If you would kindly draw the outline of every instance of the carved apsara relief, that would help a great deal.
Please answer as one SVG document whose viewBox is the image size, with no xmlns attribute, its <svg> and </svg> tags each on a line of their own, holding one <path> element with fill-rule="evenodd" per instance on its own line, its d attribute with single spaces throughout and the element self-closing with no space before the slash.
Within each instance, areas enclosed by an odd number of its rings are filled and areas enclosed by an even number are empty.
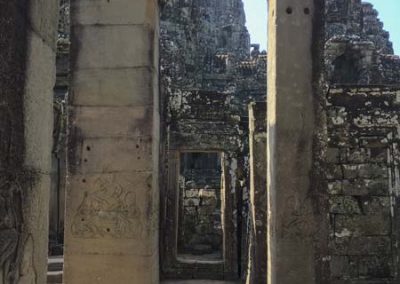
<svg viewBox="0 0 400 284">
<path fill-rule="evenodd" d="M 115 181 L 99 178 L 95 183 L 96 190 L 91 193 L 85 192 L 84 197 L 78 209 L 77 213 L 74 217 L 71 229 L 73 236 L 81 238 L 89 238 L 93 239 L 100 238 L 118 238 L 139 239 L 143 238 L 142 214 L 137 205 L 136 194 L 124 188 L 122 185 Z"/>
</svg>

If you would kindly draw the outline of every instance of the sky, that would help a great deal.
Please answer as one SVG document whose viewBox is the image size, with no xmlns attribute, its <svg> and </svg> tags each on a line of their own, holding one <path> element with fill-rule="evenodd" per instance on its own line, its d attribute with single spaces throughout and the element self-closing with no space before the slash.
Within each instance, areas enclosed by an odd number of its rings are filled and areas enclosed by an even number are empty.
<svg viewBox="0 0 400 284">
<path fill-rule="evenodd" d="M 259 43 L 261 50 L 265 50 L 267 43 L 267 0 L 243 0 L 245 8 L 246 14 L 246 19 L 247 23 L 246 24 L 251 36 L 251 43 Z M 396 1 L 400 1 L 400 0 L 394 0 Z"/>
<path fill-rule="evenodd" d="M 251 39 L 252 43 L 258 43 L 261 45 L 261 49 L 266 49 L 267 39 L 266 40 L 267 30 L 267 0 L 243 0 L 245 6 L 247 22 L 247 26 L 251 35 Z M 384 29 L 390 32 L 390 38 L 393 43 L 395 51 L 395 54 L 400 55 L 400 0 L 369 0 L 363 2 L 369 2 L 373 4 L 375 8 L 379 13 L 379 17 L 384 24 Z"/>
</svg>

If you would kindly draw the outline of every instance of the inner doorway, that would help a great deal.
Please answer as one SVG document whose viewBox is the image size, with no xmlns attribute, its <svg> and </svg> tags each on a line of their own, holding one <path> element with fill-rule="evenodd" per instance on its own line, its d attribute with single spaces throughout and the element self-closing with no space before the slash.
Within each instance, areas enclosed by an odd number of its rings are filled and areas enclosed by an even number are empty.
<svg viewBox="0 0 400 284">
<path fill-rule="evenodd" d="M 223 240 L 221 200 L 222 180 L 221 153 L 215 152 L 185 152 L 180 154 L 179 193 L 178 240 L 178 258 L 183 261 L 221 261 L 223 258 Z"/>
<path fill-rule="evenodd" d="M 169 150 L 166 182 L 161 185 L 163 193 L 162 197 L 161 232 L 161 269 L 162 279 L 198 279 L 221 280 L 238 280 L 238 247 L 235 209 L 237 205 L 235 191 L 232 186 L 232 182 L 235 182 L 236 172 L 232 170 L 232 161 L 236 161 L 230 154 L 223 151 L 185 150 Z"/>
</svg>

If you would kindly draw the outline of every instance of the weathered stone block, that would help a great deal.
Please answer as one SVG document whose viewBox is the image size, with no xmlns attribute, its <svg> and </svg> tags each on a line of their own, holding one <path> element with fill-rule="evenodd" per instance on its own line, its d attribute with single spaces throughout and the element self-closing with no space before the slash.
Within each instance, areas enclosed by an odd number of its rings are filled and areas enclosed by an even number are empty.
<svg viewBox="0 0 400 284">
<path fill-rule="evenodd" d="M 74 155 L 70 162 L 69 167 L 72 172 L 87 173 L 99 173 L 122 172 L 147 171 L 151 171 L 153 166 L 152 153 L 152 142 L 151 137 L 124 138 L 120 137 L 118 138 L 92 138 L 84 139 L 81 143 L 77 144 L 74 150 Z"/>
<path fill-rule="evenodd" d="M 361 210 L 359 201 L 357 198 L 349 196 L 332 196 L 329 201 L 330 205 L 330 213 L 337 214 L 361 214 Z"/>
<path fill-rule="evenodd" d="M 118 25 L 134 25 L 143 24 L 154 25 L 153 21 L 149 21 L 152 17 L 149 15 L 153 14 L 153 18 L 156 18 L 155 10 L 156 1 L 138 1 L 120 0 L 110 1 L 102 0 L 98 1 L 82 0 L 77 1 L 72 1 L 72 5 L 74 20 L 75 24 L 86 25 L 98 25 L 100 24 L 105 25 L 109 24 Z"/>
<path fill-rule="evenodd" d="M 199 195 L 203 198 L 207 198 L 216 199 L 217 195 L 216 197 L 216 189 L 202 189 L 199 191 Z"/>
<path fill-rule="evenodd" d="M 79 48 L 75 64 L 75 70 L 88 69 L 117 69 L 139 67 L 147 67 L 151 68 L 153 65 L 153 55 L 151 47 L 154 45 L 153 40 L 150 36 L 151 32 L 149 27 L 137 25 L 128 26 L 124 25 L 101 26 L 95 25 L 91 26 L 75 26 L 75 37 L 79 37 L 80 41 L 85 43 L 75 48 Z M 111 44 L 98 44 L 101 43 L 113 43 Z"/>
<path fill-rule="evenodd" d="M 362 211 L 366 214 L 374 214 L 377 212 L 385 212 L 389 214 L 391 210 L 391 206 L 390 197 L 364 197 L 360 199 L 360 202 L 362 207 Z"/>
<path fill-rule="evenodd" d="M 342 184 L 343 194 L 351 196 L 356 196 L 367 195 L 369 194 L 368 190 L 365 185 L 364 180 L 360 180 L 356 179 L 358 180 L 343 180 Z"/>
<path fill-rule="evenodd" d="M 188 222 L 188 218 L 189 219 L 191 218 L 187 215 L 197 215 L 197 207 L 193 206 L 194 207 L 190 206 L 185 206 L 184 208 L 185 216 L 186 214 L 184 222 Z"/>
<path fill-rule="evenodd" d="M 364 178 L 384 178 L 388 177 L 388 168 L 385 166 L 374 164 L 367 164 L 360 166 L 359 173 L 359 177 Z"/>
<path fill-rule="evenodd" d="M 331 147 L 327 149 L 326 160 L 329 164 L 330 163 L 334 164 L 339 163 L 340 159 L 339 153 L 340 155 L 340 153 L 338 148 L 333 148 Z"/>
<path fill-rule="evenodd" d="M 196 224 L 195 230 L 197 234 L 202 235 L 203 235 L 210 231 L 210 229 L 209 224 L 198 224 L 197 226 Z"/>
<path fill-rule="evenodd" d="M 31 60 L 27 60 L 26 79 L 24 100 L 25 138 L 25 161 L 25 165 L 41 172 L 50 172 L 51 166 L 51 152 L 53 141 L 52 133 L 53 125 L 53 90 L 55 79 L 55 52 L 46 44 L 35 33 L 31 33 L 29 40 L 28 55 Z"/>
<path fill-rule="evenodd" d="M 364 138 L 360 139 L 360 143 L 363 147 L 374 148 L 387 148 L 388 146 L 388 139 L 385 137 L 381 137 L 377 136 L 379 137 L 362 137 Z"/>
<path fill-rule="evenodd" d="M 199 190 L 197 189 L 191 189 L 189 190 L 185 190 L 185 197 L 188 198 L 198 198 L 199 196 Z"/>
<path fill-rule="evenodd" d="M 350 149 L 348 150 L 347 159 L 348 163 L 356 164 L 359 163 L 365 163 L 370 161 L 370 153 L 369 149 L 363 148 L 360 148 L 356 149 Z"/>
<path fill-rule="evenodd" d="M 390 256 L 371 256 L 365 257 L 360 258 L 359 265 L 359 273 L 360 277 L 379 278 L 389 278 L 394 276 L 393 263 L 393 258 Z"/>
<path fill-rule="evenodd" d="M 377 213 L 373 215 L 337 215 L 335 218 L 335 236 L 338 237 L 361 236 L 382 236 L 387 235 L 391 233 L 391 218 L 389 214 L 381 213 Z"/>
<path fill-rule="evenodd" d="M 332 256 L 330 261 L 330 265 L 331 277 L 336 278 L 354 278 L 358 276 L 358 265 L 357 258 L 346 256 Z"/>
<path fill-rule="evenodd" d="M 372 164 L 359 164 L 357 165 L 343 165 L 343 175 L 345 179 L 366 178 L 378 178 L 387 177 L 388 175 L 388 168 L 380 165 Z"/>
<path fill-rule="evenodd" d="M 332 109 L 328 111 L 328 125 L 339 126 L 344 125 L 347 121 L 347 113 L 345 108 L 341 107 L 337 107 L 334 109 Z"/>
<path fill-rule="evenodd" d="M 387 163 L 388 157 L 388 148 L 381 148 L 375 147 L 377 148 L 370 148 L 370 160 L 371 162 L 380 163 Z"/>
<path fill-rule="evenodd" d="M 198 198 L 186 198 L 187 199 L 184 199 L 183 204 L 186 208 L 187 207 L 199 206 L 200 202 L 200 199 Z"/>
<path fill-rule="evenodd" d="M 382 178 L 384 179 L 364 180 L 364 183 L 366 187 L 371 195 L 385 195 L 385 196 L 389 194 L 389 180 L 386 178 Z"/>
<path fill-rule="evenodd" d="M 199 214 L 202 215 L 206 216 L 206 218 L 209 218 L 211 214 L 213 214 L 214 213 L 216 208 L 215 207 L 215 203 L 214 205 L 206 206 L 202 206 L 197 210 L 199 210 Z"/>
<path fill-rule="evenodd" d="M 347 195 L 364 195 L 387 196 L 389 193 L 389 188 L 388 181 L 385 177 L 384 179 L 373 179 L 375 180 L 367 179 L 359 179 L 350 181 L 345 179 L 343 182 L 343 193 Z"/>
<path fill-rule="evenodd" d="M 359 177 L 360 167 L 361 166 L 355 165 L 344 165 L 343 168 L 343 175 L 344 179 L 354 179 L 358 177 Z"/>
<path fill-rule="evenodd" d="M 341 181 L 335 181 L 331 182 L 328 182 L 328 193 L 331 195 L 338 195 L 343 193 L 343 182 Z"/>
<path fill-rule="evenodd" d="M 341 165 L 337 165 L 329 164 L 331 165 L 327 165 L 326 175 L 327 179 L 334 180 L 336 179 L 337 180 L 343 179 L 343 174 L 342 167 Z"/>
<path fill-rule="evenodd" d="M 211 197 L 209 198 L 201 198 L 201 203 L 203 206 L 207 206 L 207 207 L 209 206 L 215 208 L 217 204 L 217 200 L 216 197 Z"/>
<path fill-rule="evenodd" d="M 142 137 L 148 137 L 152 135 L 153 129 L 152 125 L 153 111 L 152 106 L 142 107 L 130 107 L 74 107 L 73 110 L 74 115 L 70 120 L 71 125 L 75 125 L 79 126 L 79 130 L 85 138 L 127 137 L 135 138 Z"/>
<path fill-rule="evenodd" d="M 384 237 L 375 236 L 371 237 L 349 237 L 335 238 L 331 243 L 331 247 L 333 255 L 359 255 L 363 256 L 368 255 L 389 255 L 392 251 L 392 242 L 390 237 Z"/>
<path fill-rule="evenodd" d="M 153 82 L 151 69 L 147 67 L 133 67 L 135 68 L 109 69 L 88 69 L 75 71 L 72 78 L 73 90 L 72 105 L 95 106 L 145 106 L 153 104 L 154 101 L 151 83 Z"/>
</svg>

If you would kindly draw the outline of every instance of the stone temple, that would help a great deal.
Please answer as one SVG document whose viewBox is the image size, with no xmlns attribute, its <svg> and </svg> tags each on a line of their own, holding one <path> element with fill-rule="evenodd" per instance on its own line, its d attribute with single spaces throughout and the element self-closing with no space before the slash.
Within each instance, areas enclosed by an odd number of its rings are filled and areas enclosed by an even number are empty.
<svg viewBox="0 0 400 284">
<path fill-rule="evenodd" d="M 192 283 L 302 284 L 400 284 L 400 57 L 395 55 L 390 37 L 373 6 L 362 0 L 268 0 L 268 52 L 261 50 L 259 44 L 251 41 L 242 0 L 0 0 L 0 284 L 119 284 Z"/>
</svg>

